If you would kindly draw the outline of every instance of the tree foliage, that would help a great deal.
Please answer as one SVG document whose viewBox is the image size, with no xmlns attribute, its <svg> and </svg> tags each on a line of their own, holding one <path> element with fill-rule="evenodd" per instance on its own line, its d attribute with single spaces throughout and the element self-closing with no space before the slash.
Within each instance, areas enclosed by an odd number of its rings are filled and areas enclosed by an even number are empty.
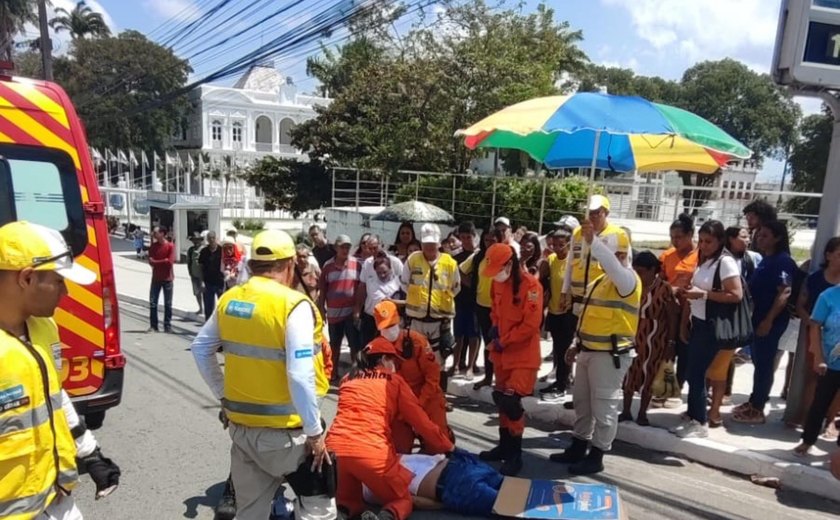
<svg viewBox="0 0 840 520">
<path fill-rule="evenodd" d="M 265 209 L 270 211 L 281 209 L 299 213 L 327 205 L 330 200 L 330 191 L 331 187 L 330 178 L 324 167 L 318 162 L 302 162 L 292 159 L 281 159 L 271 156 L 265 156 L 254 164 L 244 172 L 243 177 L 250 185 L 261 187 L 265 198 Z"/>
<path fill-rule="evenodd" d="M 169 49 L 149 40 L 139 32 L 128 30 L 115 37 L 74 40 L 69 55 L 56 59 L 54 69 L 56 80 L 69 94 L 86 126 L 89 140 L 92 146 L 106 148 L 128 148 L 142 144 L 144 148 L 164 149 L 169 138 L 184 120 L 189 107 L 185 96 L 171 103 L 124 118 L 115 116 L 163 96 L 184 86 L 191 71 L 188 62 L 179 58 Z"/>
<path fill-rule="evenodd" d="M 790 158 L 791 184 L 794 191 L 821 193 L 824 184 L 832 135 L 833 119 L 827 110 L 825 113 L 806 116 L 800 126 L 801 139 L 794 144 Z M 787 204 L 788 211 L 795 213 L 814 215 L 819 213 L 820 199 L 800 197 L 791 199 Z"/>
<path fill-rule="evenodd" d="M 111 33 L 101 13 L 94 12 L 84 1 L 79 1 L 73 9 L 69 12 L 63 8 L 55 8 L 56 16 L 49 21 L 49 25 L 53 28 L 56 33 L 67 31 L 73 40 L 80 39 L 90 36 L 94 38 L 110 36 Z"/>
<path fill-rule="evenodd" d="M 7 61 L 11 59 L 13 47 L 13 37 L 22 32 L 26 24 L 37 24 L 38 20 L 37 11 L 37 0 L 2 0 L 0 3 L 0 58 Z"/>
</svg>

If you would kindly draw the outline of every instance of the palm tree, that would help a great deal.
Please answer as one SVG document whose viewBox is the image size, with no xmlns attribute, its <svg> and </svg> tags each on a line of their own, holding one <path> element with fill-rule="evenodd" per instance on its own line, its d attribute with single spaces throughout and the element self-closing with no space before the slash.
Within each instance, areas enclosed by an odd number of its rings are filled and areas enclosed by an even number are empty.
<svg viewBox="0 0 840 520">
<path fill-rule="evenodd" d="M 70 13 L 65 8 L 57 8 L 55 11 L 57 16 L 51 19 L 49 23 L 56 33 L 67 30 L 73 40 L 82 39 L 89 35 L 95 38 L 105 37 L 110 36 L 111 32 L 104 20 L 103 15 L 94 11 L 83 1 L 79 1 Z"/>
<path fill-rule="evenodd" d="M 24 27 L 27 23 L 37 24 L 38 20 L 37 11 L 37 0 L 0 0 L 0 56 L 4 60 L 11 61 L 12 57 L 13 40 L 14 36 L 23 31 Z"/>
</svg>

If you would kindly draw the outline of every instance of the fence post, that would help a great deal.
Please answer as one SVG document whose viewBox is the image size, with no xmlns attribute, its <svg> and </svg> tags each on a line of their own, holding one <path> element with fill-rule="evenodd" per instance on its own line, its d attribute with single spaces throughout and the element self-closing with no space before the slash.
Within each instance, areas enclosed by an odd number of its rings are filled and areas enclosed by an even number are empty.
<svg viewBox="0 0 840 520">
<path fill-rule="evenodd" d="M 491 207 L 491 226 L 494 221 L 496 216 L 495 212 L 496 210 L 495 206 L 496 202 L 497 180 L 494 175 L 493 182 L 492 200 Z"/>
<path fill-rule="evenodd" d="M 336 171 L 333 167 L 333 169 L 331 169 L 332 185 L 331 196 L 331 207 L 335 207 L 335 200 L 336 178 Z"/>
<path fill-rule="evenodd" d="M 456 182 L 457 178 L 455 174 L 453 174 L 452 177 L 452 198 L 451 209 L 453 218 L 455 217 L 456 195 Z"/>
<path fill-rule="evenodd" d="M 418 200 L 419 196 L 419 186 L 420 174 L 418 173 L 416 174 L 415 189 L 415 200 Z"/>
<path fill-rule="evenodd" d="M 385 177 L 384 198 L 383 205 L 387 206 L 388 204 L 389 190 L 389 183 L 390 179 L 388 175 L 387 177 Z"/>
<path fill-rule="evenodd" d="M 360 172 L 357 168 L 356 173 L 356 180 L 355 199 L 356 203 L 355 205 L 357 210 L 358 210 L 360 203 L 359 197 L 360 195 L 359 191 L 360 189 Z"/>
<path fill-rule="evenodd" d="M 384 171 L 382 175 L 380 178 L 380 206 L 384 206 L 384 182 L 385 174 Z"/>
<path fill-rule="evenodd" d="M 539 221 L 538 233 L 541 235 L 542 234 L 546 195 L 547 185 L 547 179 L 543 177 L 541 203 Z"/>
</svg>

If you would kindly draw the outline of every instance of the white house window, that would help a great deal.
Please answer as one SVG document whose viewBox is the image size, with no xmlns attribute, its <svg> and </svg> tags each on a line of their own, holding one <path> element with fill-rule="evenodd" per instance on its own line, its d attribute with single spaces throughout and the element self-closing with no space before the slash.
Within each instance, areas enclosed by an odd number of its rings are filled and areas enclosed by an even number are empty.
<svg viewBox="0 0 840 520">
<path fill-rule="evenodd" d="M 237 122 L 233 124 L 232 131 L 232 138 L 233 142 L 237 143 L 241 143 L 243 139 L 243 127 L 242 123 Z"/>
<path fill-rule="evenodd" d="M 279 143 L 282 145 L 291 145 L 292 140 L 291 133 L 295 126 L 294 122 L 290 118 L 285 118 L 280 122 L 279 129 Z"/>
<path fill-rule="evenodd" d="M 211 127 L 211 134 L 213 142 L 221 142 L 222 138 L 222 123 L 217 120 L 213 120 Z"/>
</svg>

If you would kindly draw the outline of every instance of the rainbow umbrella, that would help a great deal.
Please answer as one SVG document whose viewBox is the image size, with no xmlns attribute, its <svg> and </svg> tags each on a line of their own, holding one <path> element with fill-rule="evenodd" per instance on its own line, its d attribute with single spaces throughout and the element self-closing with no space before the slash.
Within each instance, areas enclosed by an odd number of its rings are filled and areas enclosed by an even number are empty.
<svg viewBox="0 0 840 520">
<path fill-rule="evenodd" d="M 587 167 L 625 172 L 641 171 L 681 170 L 712 174 L 731 160 L 748 159 L 753 154 L 748 148 L 711 122 L 690 112 L 675 107 L 651 102 L 640 97 L 620 96 L 598 93 L 578 93 L 573 95 L 536 98 L 510 106 L 463 130 L 456 131 L 456 136 L 464 136 L 467 148 L 502 148 L 523 150 L 537 161 L 552 169 Z"/>
</svg>

